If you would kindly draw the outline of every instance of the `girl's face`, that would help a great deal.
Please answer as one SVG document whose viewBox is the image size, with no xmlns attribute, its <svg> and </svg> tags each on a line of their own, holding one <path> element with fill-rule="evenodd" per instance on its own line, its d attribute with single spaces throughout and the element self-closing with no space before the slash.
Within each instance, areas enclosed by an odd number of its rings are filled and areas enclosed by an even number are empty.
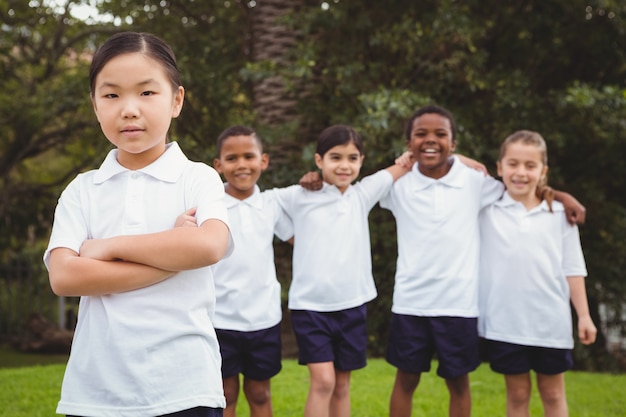
<svg viewBox="0 0 626 417">
<path fill-rule="evenodd" d="M 94 109 L 104 135 L 118 150 L 118 163 L 129 169 L 140 169 L 155 161 L 165 150 L 166 138 L 172 119 L 179 115 L 183 105 L 184 93 L 183 87 L 179 87 L 174 91 L 165 71 L 159 62 L 140 53 L 129 53 L 117 56 L 106 63 L 96 78 L 92 99 Z"/>
<path fill-rule="evenodd" d="M 315 156 L 316 165 L 322 172 L 323 181 L 336 186 L 343 194 L 348 187 L 357 177 L 360 171 L 364 157 L 353 143 L 349 143 L 344 145 L 338 145 L 333 147 L 326 152 L 323 157 L 316 153 Z"/>
<path fill-rule="evenodd" d="M 455 149 L 456 143 L 452 138 L 452 129 L 449 119 L 437 113 L 426 113 L 415 119 L 412 126 L 411 133 L 408 145 L 408 149 L 412 151 L 414 159 L 418 162 L 418 169 L 424 175 L 433 178 L 441 178 L 449 172 L 450 166 L 448 159 L 451 154 Z"/>
<path fill-rule="evenodd" d="M 538 197 L 536 197 L 536 189 L 539 182 L 547 173 L 548 167 L 543 164 L 543 158 L 540 148 L 531 144 L 525 144 L 517 142 L 509 144 L 506 148 L 503 158 L 497 163 L 498 175 L 501 176 L 509 194 L 514 199 L 521 202 L 531 202 L 538 203 Z"/>
<path fill-rule="evenodd" d="M 242 200 L 253 194 L 255 186 L 262 172 L 268 167 L 269 159 L 268 155 L 262 152 L 256 139 L 252 136 L 241 135 L 228 137 L 222 144 L 220 158 L 214 160 L 214 166 L 217 171 L 223 175 L 227 182 L 226 191 L 229 195 Z"/>
</svg>

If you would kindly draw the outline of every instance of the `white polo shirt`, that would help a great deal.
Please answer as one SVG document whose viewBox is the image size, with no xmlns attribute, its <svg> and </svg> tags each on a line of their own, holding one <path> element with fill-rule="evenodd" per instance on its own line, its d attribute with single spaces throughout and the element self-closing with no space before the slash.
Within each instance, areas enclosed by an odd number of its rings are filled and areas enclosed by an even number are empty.
<svg viewBox="0 0 626 417">
<path fill-rule="evenodd" d="M 280 322 L 282 317 L 281 300 L 281 286 L 277 279 L 274 261 L 273 239 L 275 234 L 283 241 L 293 237 L 293 227 L 289 218 L 275 200 L 273 189 L 262 193 L 256 185 L 253 194 L 243 201 L 226 194 L 225 200 L 228 212 L 235 248 L 231 256 L 212 266 L 215 279 L 216 299 L 215 328 L 242 331 L 252 331 L 270 328 Z"/>
<path fill-rule="evenodd" d="M 388 197 L 381 201 L 381 206 L 392 211 L 397 225 L 398 252 L 393 299 L 392 312 L 399 314 L 419 316 L 439 316 L 476 317 L 478 313 L 478 284 L 479 242 L 478 217 L 480 209 L 498 199 L 502 194 L 504 187 L 502 183 L 464 165 L 456 157 L 448 174 L 439 179 L 428 178 L 419 172 L 417 164 L 413 166 L 412 171 L 395 182 Z"/>
<path fill-rule="evenodd" d="M 215 303 L 213 280 L 210 267 L 181 272 L 164 281 L 142 289 L 109 295 L 81 297 L 76 331 L 63 383 L 57 414 L 144 417 L 166 414 L 198 406 L 225 407 L 221 378 L 221 360 L 218 343 L 211 320 Z M 190 207 L 197 207 L 198 225 L 209 219 L 218 219 L 228 224 L 223 185 L 216 171 L 204 164 L 189 161 L 174 141 L 159 159 L 143 169 L 131 171 L 117 163 L 117 150 L 111 150 L 100 168 L 78 175 L 63 192 L 57 206 L 50 242 L 43 258 L 47 265 L 51 249 L 65 247 L 78 252 L 83 241 L 87 239 L 157 232 L 173 228 L 177 217 Z"/>
<path fill-rule="evenodd" d="M 293 310 L 305 310 L 326 312 L 343 310 L 359 306 L 373 299 L 377 295 L 371 268 L 371 254 L 368 215 L 373 206 L 388 192 L 394 180 L 388 171 L 382 170 L 347 188 L 343 195 L 335 186 L 325 183 L 321 191 L 308 191 L 297 185 L 277 190 L 277 200 L 293 221 L 295 234 L 295 241 L 293 255 L 293 277 L 289 292 L 288 307 Z"/>
<path fill-rule="evenodd" d="M 482 242 L 480 296 L 479 334 L 488 339 L 524 345 L 566 349 L 571 349 L 574 345 L 570 305 L 570 294 L 567 276 L 586 276 L 587 273 L 577 226 L 568 225 L 562 204 L 554 201 L 552 214 L 545 201 L 528 212 L 521 203 L 514 200 L 506 193 L 501 200 L 483 210 L 480 220 Z"/>
</svg>

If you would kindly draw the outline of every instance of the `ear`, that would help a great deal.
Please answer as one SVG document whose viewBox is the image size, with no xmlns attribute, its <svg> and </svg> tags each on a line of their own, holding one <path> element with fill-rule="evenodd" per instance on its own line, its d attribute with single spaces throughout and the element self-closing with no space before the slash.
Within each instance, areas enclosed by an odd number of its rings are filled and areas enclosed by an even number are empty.
<svg viewBox="0 0 626 417">
<path fill-rule="evenodd" d="M 174 95 L 174 100 L 172 110 L 172 118 L 177 118 L 180 114 L 181 113 L 184 101 L 185 89 L 181 86 L 179 86 Z"/>
<path fill-rule="evenodd" d="M 497 172 L 498 176 L 502 177 L 502 166 L 500 161 L 497 161 Z"/>
<path fill-rule="evenodd" d="M 323 160 L 322 156 L 320 156 L 317 152 L 315 155 L 315 162 L 317 167 L 321 170 L 322 170 L 323 166 Z"/>
<path fill-rule="evenodd" d="M 452 140 L 451 143 L 450 150 L 452 154 L 456 149 L 456 140 Z"/>
<path fill-rule="evenodd" d="M 546 183 L 547 181 L 547 180 L 548 166 L 546 165 L 545 164 L 542 170 L 541 177 L 542 179 L 546 179 Z"/>
<path fill-rule="evenodd" d="M 216 159 L 218 158 L 214 159 L 214 163 L 213 164 L 216 171 L 221 174 L 223 173 L 222 171 L 222 167 L 220 159 Z"/>
<path fill-rule="evenodd" d="M 263 171 L 267 169 L 269 165 L 269 156 L 267 153 L 263 153 L 261 156 L 261 170 Z"/>
<path fill-rule="evenodd" d="M 98 110 L 97 106 L 96 101 L 93 95 L 90 95 L 90 97 L 93 109 L 95 114 L 98 121 L 99 122 L 100 122 L 98 114 Z"/>
</svg>

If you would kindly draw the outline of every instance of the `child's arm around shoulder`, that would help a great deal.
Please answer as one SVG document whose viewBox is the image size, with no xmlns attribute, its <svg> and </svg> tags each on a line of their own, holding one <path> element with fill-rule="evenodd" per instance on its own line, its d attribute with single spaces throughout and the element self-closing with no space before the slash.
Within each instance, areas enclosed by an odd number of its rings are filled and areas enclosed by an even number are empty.
<svg viewBox="0 0 626 417">
<path fill-rule="evenodd" d="M 407 173 L 410 172 L 415 162 L 413 155 L 411 151 L 406 151 L 395 160 L 395 164 L 388 167 L 386 169 L 392 176 L 394 182 Z"/>
<path fill-rule="evenodd" d="M 554 190 L 554 196 L 555 200 L 561 202 L 565 208 L 565 212 L 567 219 L 570 224 L 584 224 L 586 215 L 586 209 L 578 200 L 568 193 L 561 191 Z"/>
</svg>

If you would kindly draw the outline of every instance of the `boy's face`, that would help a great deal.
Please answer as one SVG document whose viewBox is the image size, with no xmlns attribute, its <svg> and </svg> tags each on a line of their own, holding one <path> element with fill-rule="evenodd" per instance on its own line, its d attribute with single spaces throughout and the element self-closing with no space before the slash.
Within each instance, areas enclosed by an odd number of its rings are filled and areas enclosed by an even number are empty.
<svg viewBox="0 0 626 417">
<path fill-rule="evenodd" d="M 262 152 L 256 139 L 252 136 L 246 136 L 242 135 L 229 137 L 223 142 L 221 151 L 220 158 L 214 160 L 214 166 L 217 171 L 223 175 L 227 183 L 225 190 L 229 195 L 239 199 L 244 199 L 253 194 L 255 186 L 262 172 L 268 167 L 269 159 L 268 155 Z"/>
<path fill-rule="evenodd" d="M 413 157 L 418 163 L 418 169 L 423 175 L 434 178 L 441 178 L 449 172 L 451 166 L 448 160 L 450 155 L 455 149 L 456 143 L 452 138 L 452 129 L 449 119 L 441 115 L 434 113 L 427 113 L 420 116 L 414 120 L 408 145 L 408 149 L 413 152 Z"/>
</svg>

